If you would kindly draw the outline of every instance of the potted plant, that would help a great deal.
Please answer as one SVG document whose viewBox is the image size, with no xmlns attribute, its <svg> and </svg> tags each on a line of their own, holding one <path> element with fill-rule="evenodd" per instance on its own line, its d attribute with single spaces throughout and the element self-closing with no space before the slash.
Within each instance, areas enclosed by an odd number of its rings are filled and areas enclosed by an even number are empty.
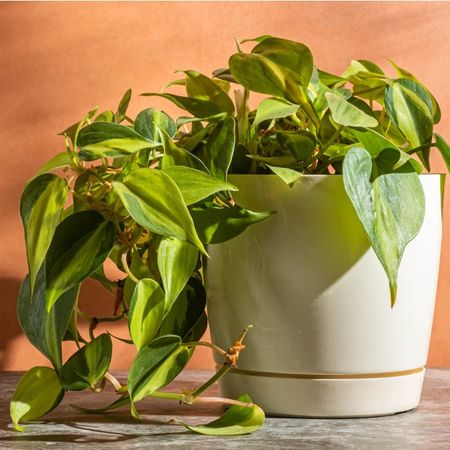
<svg viewBox="0 0 450 450">
<path fill-rule="evenodd" d="M 56 407 L 68 391 L 90 390 L 99 394 L 108 381 L 118 395 L 113 403 L 96 410 L 73 406 L 80 412 L 103 412 L 128 404 L 134 417 L 140 418 L 138 402 L 147 397 L 163 398 L 189 404 L 196 402 L 219 402 L 230 407 L 224 415 L 210 424 L 184 426 L 194 432 L 213 435 L 231 435 L 249 433 L 259 428 L 264 423 L 264 412 L 245 394 L 236 399 L 200 397 L 203 392 L 237 363 L 247 329 L 240 333 L 227 349 L 200 340 L 207 326 L 201 255 L 208 254 L 195 226 L 192 210 L 201 204 L 203 211 L 221 212 L 231 201 L 230 192 L 237 190 L 215 168 L 220 145 L 211 141 L 210 160 L 203 161 L 187 149 L 195 147 L 198 137 L 182 137 L 183 146 L 173 141 L 185 119 L 175 122 L 164 112 L 149 108 L 141 111 L 133 121 L 126 113 L 131 94 L 131 89 L 125 93 L 116 112 L 91 110 L 87 116 L 64 131 L 65 150 L 54 157 L 26 185 L 21 199 L 20 210 L 24 228 L 29 272 L 21 286 L 17 303 L 17 316 L 22 329 L 32 344 L 47 357 L 52 367 L 33 367 L 20 378 L 10 405 L 10 416 L 18 432 L 24 429 L 21 423 L 36 420 Z M 201 345 L 209 346 L 223 357 L 223 365 L 213 377 L 194 390 L 175 393 L 163 390 L 186 366 L 196 347 Z M 99 334 L 96 329 L 99 323 L 115 322 L 119 320 L 127 321 L 130 339 L 125 341 L 136 354 L 129 371 L 126 384 L 122 385 L 109 371 L 115 337 L 106 332 Z M 103 317 L 90 317 L 78 304 L 79 285 L 89 278 L 99 281 L 111 293 L 111 306 Z M 251 223 L 262 220 L 267 214 L 253 214 L 227 233 L 235 235 Z M 62 361 L 62 341 L 74 341 L 78 348 L 68 360 Z M 116 281 L 105 277 L 104 266 L 113 263 L 122 274 Z M 82 335 L 79 330 L 80 320 L 88 324 L 89 335 Z M 242 211 L 235 205 L 232 210 Z"/>
<path fill-rule="evenodd" d="M 226 396 L 244 388 L 268 413 L 281 415 L 345 417 L 389 414 L 414 408 L 419 403 L 430 336 L 439 266 L 443 175 L 422 173 L 430 171 L 430 152 L 436 147 L 450 168 L 450 149 L 442 137 L 432 131 L 440 116 L 439 106 L 432 94 L 414 75 L 393 63 L 395 78 L 388 77 L 378 65 L 366 60 L 353 61 L 341 77 L 316 68 L 310 50 L 300 43 L 262 35 L 248 54 L 241 49 L 229 59 L 229 68 L 214 72 L 216 77 L 238 84 L 236 99 L 237 140 L 233 162 L 231 182 L 240 188 L 235 197 L 242 206 L 277 211 L 271 218 L 228 243 L 210 247 L 207 273 L 208 307 L 213 343 L 222 344 L 248 319 L 256 326 L 248 342 L 252 349 L 221 383 Z M 255 109 L 248 108 L 249 93 L 265 94 Z"/>
</svg>

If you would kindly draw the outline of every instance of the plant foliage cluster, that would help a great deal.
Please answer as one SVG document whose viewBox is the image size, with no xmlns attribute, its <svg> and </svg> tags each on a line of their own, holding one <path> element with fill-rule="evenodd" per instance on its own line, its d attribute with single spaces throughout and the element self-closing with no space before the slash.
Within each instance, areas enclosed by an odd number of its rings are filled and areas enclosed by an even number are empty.
<svg viewBox="0 0 450 450">
<path fill-rule="evenodd" d="M 127 90 L 116 111 L 90 111 L 87 116 L 62 132 L 66 149 L 52 158 L 26 186 L 19 206 L 24 226 L 29 273 L 22 284 L 18 299 L 18 319 L 30 342 L 46 356 L 53 367 L 34 367 L 21 378 L 11 403 L 11 418 L 19 430 L 19 422 L 35 420 L 55 408 L 67 391 L 89 389 L 98 392 L 110 380 L 120 397 L 103 411 L 128 404 L 134 417 L 139 417 L 137 403 L 147 397 L 161 397 L 191 403 L 198 400 L 201 393 L 237 362 L 243 336 L 228 349 L 214 348 L 224 356 L 224 366 L 213 378 L 195 391 L 176 394 L 161 391 L 184 369 L 197 345 L 210 345 L 200 341 L 207 325 L 203 268 L 208 244 L 219 244 L 240 234 L 248 227 L 269 217 L 272 213 L 251 211 L 236 204 L 231 194 L 238 189 L 226 179 L 228 174 L 276 174 L 292 187 L 306 174 L 342 174 L 346 192 L 388 277 L 392 305 L 395 301 L 397 272 L 405 246 L 414 238 L 422 225 L 425 207 L 419 173 L 430 170 L 430 152 L 437 147 L 449 168 L 450 150 L 444 139 L 432 131 L 440 116 L 439 106 L 432 94 L 413 74 L 393 64 L 397 78 L 388 77 L 375 63 L 364 60 L 353 61 L 340 77 L 316 68 L 311 51 L 302 43 L 266 36 L 240 42 L 227 68 L 215 71 L 212 78 L 190 69 L 159 92 L 142 95 L 163 97 L 184 111 L 176 121 L 163 111 L 148 107 L 131 119 L 127 112 L 132 90 Z M 233 405 L 223 417 L 209 425 L 189 428 L 205 434 L 238 434 L 252 431 L 262 425 L 265 414 L 244 395 L 239 401 L 221 399 Z M 137 351 L 124 387 L 108 372 L 112 353 L 111 334 L 95 334 L 98 322 L 128 321 L 129 343 Z M 106 317 L 90 317 L 78 306 L 79 285 L 89 278 L 97 280 L 111 293 L 111 310 Z M 106 278 L 103 266 L 109 259 L 124 275 L 116 281 Z M 62 340 L 73 340 L 79 348 L 67 361 L 62 361 Z M 249 105 L 250 93 L 264 94 L 253 111 Z M 89 336 L 80 335 L 79 322 L 89 322 Z M 250 53 L 240 49 L 246 41 L 256 42 Z M 183 87 L 185 95 L 169 93 L 174 85 Z"/>
</svg>

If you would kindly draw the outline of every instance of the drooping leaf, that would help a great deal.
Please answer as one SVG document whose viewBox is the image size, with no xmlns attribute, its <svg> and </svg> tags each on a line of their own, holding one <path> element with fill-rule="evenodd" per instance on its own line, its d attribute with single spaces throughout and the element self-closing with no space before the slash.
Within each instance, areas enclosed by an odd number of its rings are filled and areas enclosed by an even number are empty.
<svg viewBox="0 0 450 450">
<path fill-rule="evenodd" d="M 204 172 L 184 166 L 179 166 L 173 165 L 163 170 L 177 185 L 182 195 L 186 205 L 191 205 L 212 195 L 221 191 L 237 191 L 236 187 L 230 183 L 214 177 Z"/>
<path fill-rule="evenodd" d="M 125 177 L 122 183 L 118 182 L 113 183 L 115 189 L 132 218 L 143 227 L 160 235 L 176 237 L 181 240 L 190 242 L 206 254 L 205 250 L 197 234 L 191 217 L 185 204 L 181 193 L 174 181 L 163 171 L 143 168 L 134 171 Z"/>
<path fill-rule="evenodd" d="M 155 339 L 148 345 L 141 349 L 133 361 L 128 376 L 128 390 L 132 405 L 132 414 L 136 417 L 140 417 L 135 407 L 136 402 L 150 395 L 155 391 L 167 385 L 178 375 L 188 362 L 190 355 L 189 348 L 181 344 L 181 338 L 177 336 L 166 335 Z"/>
<path fill-rule="evenodd" d="M 239 398 L 239 401 L 248 403 L 249 406 L 232 405 L 221 417 L 207 424 L 195 426 L 184 424 L 186 428 L 196 433 L 215 436 L 233 436 L 246 434 L 254 432 L 264 424 L 265 418 L 264 412 L 260 407 L 253 403 L 248 395 L 244 395 Z"/>
<path fill-rule="evenodd" d="M 72 391 L 77 391 L 89 388 L 94 389 L 104 376 L 110 365 L 112 353 L 112 345 L 111 338 L 108 333 L 103 333 L 85 345 L 70 357 L 68 361 L 64 364 L 59 373 L 60 382 L 64 389 Z"/>
<path fill-rule="evenodd" d="M 300 172 L 287 168 L 280 167 L 276 167 L 268 165 L 268 166 L 273 173 L 278 176 L 287 184 L 291 187 L 297 182 L 301 179 L 302 175 Z"/>
<path fill-rule="evenodd" d="M 435 133 L 434 136 L 435 136 L 435 140 L 436 146 L 439 150 L 448 170 L 450 171 L 450 147 L 447 143 L 443 137 L 438 134 Z"/>
<path fill-rule="evenodd" d="M 125 156 L 146 148 L 150 148 L 160 145 L 152 142 L 139 134 L 131 128 L 117 123 L 103 122 L 94 122 L 81 129 L 78 139 L 78 145 L 80 149 L 79 155 L 81 159 L 89 161 L 104 157 L 116 157 Z"/>
<path fill-rule="evenodd" d="M 192 70 L 183 71 L 186 75 L 186 90 L 189 97 L 210 102 L 218 106 L 220 110 L 230 114 L 234 114 L 234 105 L 231 99 L 215 81 L 196 71 Z"/>
<path fill-rule="evenodd" d="M 416 173 L 391 173 L 380 175 L 372 183 L 370 180 L 372 172 L 372 160 L 370 154 L 365 150 L 359 147 L 355 147 L 346 154 L 343 166 L 344 183 L 346 191 L 366 232 L 374 250 L 382 265 L 388 277 L 391 295 L 391 305 L 394 305 L 396 298 L 398 270 L 405 247 L 418 234 L 423 221 L 425 210 L 425 202 L 421 183 Z"/>
<path fill-rule="evenodd" d="M 163 319 L 164 311 L 164 292 L 156 281 L 150 278 L 146 278 L 138 281 L 135 287 L 130 305 L 129 314 L 129 327 L 130 335 L 134 343 L 139 350 L 150 343 L 156 335 Z"/>
<path fill-rule="evenodd" d="M 24 428 L 18 423 L 32 421 L 37 419 L 48 413 L 58 405 L 64 396 L 64 391 L 60 385 L 57 374 L 52 368 L 38 366 L 32 368 L 21 377 L 18 383 L 10 404 L 10 414 L 14 427 L 18 431 L 24 431 Z"/>
<path fill-rule="evenodd" d="M 161 143 L 161 139 L 159 130 L 163 129 L 171 139 L 175 136 L 177 129 L 175 122 L 165 112 L 159 111 L 153 108 L 147 108 L 138 114 L 135 119 L 134 128 L 136 132 L 150 141 L 156 143 Z"/>
<path fill-rule="evenodd" d="M 195 334 L 197 325 L 201 325 L 202 319 L 205 314 L 206 300 L 206 293 L 203 284 L 195 278 L 190 278 L 188 282 L 168 312 L 161 325 L 160 334 L 163 335 L 171 334 L 180 336 L 184 340 L 195 341 L 199 340 L 203 336 L 206 326 L 202 329 L 200 328 L 197 334 Z"/>
<path fill-rule="evenodd" d="M 180 108 L 187 111 L 193 115 L 197 117 L 207 117 L 212 116 L 218 114 L 222 112 L 220 108 L 216 104 L 209 101 L 197 99 L 198 98 L 185 97 L 177 95 L 164 93 L 144 93 L 143 96 L 159 96 L 164 98 L 170 101 Z"/>
<path fill-rule="evenodd" d="M 229 208 L 210 208 L 206 209 L 198 208 L 194 208 L 191 212 L 198 234 L 203 242 L 214 244 L 224 242 L 237 236 L 243 232 L 248 227 L 267 218 L 274 213 L 270 212 L 256 212 L 244 209 L 238 206 L 234 206 Z"/>
<path fill-rule="evenodd" d="M 118 106 L 117 110 L 115 114 L 116 118 L 116 121 L 119 123 L 124 120 L 127 111 L 131 98 L 132 93 L 132 89 L 128 89 L 124 94 Z"/>
<path fill-rule="evenodd" d="M 46 257 L 46 294 L 47 310 L 49 311 L 60 296 L 87 278 L 101 266 L 113 247 L 115 236 L 114 226 L 111 222 L 107 221 L 98 213 L 94 211 L 80 211 L 69 216 L 57 227 Z"/>
<path fill-rule="evenodd" d="M 126 405 L 130 403 L 130 398 L 128 394 L 124 394 L 116 400 L 109 404 L 104 407 L 98 408 L 91 408 L 81 407 L 77 405 L 71 404 L 70 405 L 72 408 L 81 413 L 97 413 L 106 412 L 120 407 Z"/>
<path fill-rule="evenodd" d="M 65 151 L 57 154 L 41 167 L 37 174 L 38 176 L 52 171 L 57 169 L 61 169 L 66 167 L 70 167 L 72 163 L 71 157 L 67 151 Z"/>
<path fill-rule="evenodd" d="M 42 264 L 56 229 L 60 221 L 62 212 L 68 195 L 68 187 L 66 181 L 53 174 L 43 174 L 31 180 L 26 186 L 21 198 L 20 210 L 25 233 L 26 247 L 30 286 L 31 292 L 33 292 L 37 275 Z"/>
<path fill-rule="evenodd" d="M 180 165 L 193 168 L 202 171 L 209 172 L 205 165 L 199 158 L 188 151 L 182 148 L 177 146 L 167 134 L 164 130 L 160 129 L 160 133 L 162 145 L 163 145 L 164 153 L 163 157 L 161 161 L 161 168 L 166 169 L 171 166 Z"/>
<path fill-rule="evenodd" d="M 338 124 L 351 127 L 365 127 L 370 128 L 378 126 L 378 122 L 374 117 L 370 116 L 360 109 L 349 102 L 341 95 L 326 91 L 325 96 L 329 106 L 333 120 Z"/>
<path fill-rule="evenodd" d="M 432 134 L 433 124 L 431 114 L 431 101 L 423 88 L 413 80 L 401 79 L 392 83 L 392 85 L 387 87 L 385 91 L 385 104 L 386 110 L 390 118 L 394 123 L 402 132 L 413 148 L 417 147 L 426 142 L 431 138 Z"/>
<path fill-rule="evenodd" d="M 207 141 L 201 154 L 202 158 L 212 175 L 222 180 L 226 180 L 228 171 L 232 161 L 236 138 L 235 137 L 235 122 L 233 118 L 229 117 L 223 121 L 218 123 L 213 130 Z"/>
<path fill-rule="evenodd" d="M 256 110 L 256 115 L 251 127 L 257 127 L 261 123 L 267 120 L 282 118 L 290 116 L 298 111 L 300 105 L 293 104 L 284 99 L 278 98 L 267 98 L 262 101 L 258 106 Z"/>
<path fill-rule="evenodd" d="M 46 301 L 45 292 L 46 288 L 45 275 L 45 262 L 39 272 L 36 281 L 36 288 L 31 297 L 30 292 L 29 277 L 27 276 L 21 286 L 19 291 L 17 303 L 17 315 L 20 326 L 31 343 L 49 359 L 55 368 L 60 368 L 62 364 L 61 349 L 61 344 L 70 320 L 78 294 L 79 286 L 75 286 L 66 292 L 60 297 L 58 302 L 48 311 L 46 307 Z"/>
<path fill-rule="evenodd" d="M 159 245 L 157 258 L 158 266 L 165 292 L 164 307 L 164 313 L 167 314 L 190 278 L 196 266 L 198 259 L 198 252 L 197 248 L 186 242 L 175 238 L 164 238 Z"/>
<path fill-rule="evenodd" d="M 412 73 L 402 68 L 397 65 L 391 60 L 389 60 L 399 76 L 399 77 L 413 80 L 418 84 L 425 90 L 429 97 L 432 103 L 432 112 L 434 125 L 440 122 L 441 117 L 441 113 L 439 105 L 437 101 L 428 88 L 421 83 Z"/>
</svg>

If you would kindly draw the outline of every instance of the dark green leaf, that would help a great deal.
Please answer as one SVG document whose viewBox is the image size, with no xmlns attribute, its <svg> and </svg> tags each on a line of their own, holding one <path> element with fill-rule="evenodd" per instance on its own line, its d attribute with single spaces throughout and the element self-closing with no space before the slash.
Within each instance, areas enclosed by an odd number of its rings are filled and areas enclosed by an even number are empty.
<svg viewBox="0 0 450 450">
<path fill-rule="evenodd" d="M 153 108 L 149 108 L 140 112 L 136 117 L 134 125 L 135 131 L 150 141 L 156 143 L 161 143 L 161 139 L 159 130 L 162 129 L 172 138 L 176 135 L 177 127 L 175 123 L 165 112 L 159 111 Z"/>
<path fill-rule="evenodd" d="M 55 175 L 49 174 L 43 174 L 31 180 L 26 186 L 21 198 L 20 210 L 25 233 L 27 259 L 29 270 L 30 284 L 31 292 L 33 292 L 38 271 L 42 264 L 56 229 L 60 221 L 62 212 L 68 195 L 68 187 L 66 181 Z"/>
<path fill-rule="evenodd" d="M 265 415 L 263 410 L 258 406 L 252 403 L 249 395 L 244 395 L 239 398 L 239 401 L 248 403 L 248 406 L 243 406 L 233 405 L 219 418 L 207 424 L 196 426 L 184 425 L 190 430 L 196 433 L 207 435 L 220 436 L 231 436 L 247 434 L 255 431 L 263 425 L 265 420 Z"/>
<path fill-rule="evenodd" d="M 255 212 L 244 209 L 238 206 L 227 208 L 210 208 L 208 209 L 194 208 L 191 212 L 198 234 L 203 242 L 214 244 L 227 241 L 239 235 L 249 226 L 265 219 L 272 215 L 272 212 Z"/>
<path fill-rule="evenodd" d="M 63 294 L 57 303 L 48 311 L 46 307 L 45 288 L 46 290 L 45 277 L 45 262 L 39 272 L 36 281 L 36 288 L 31 298 L 30 294 L 29 277 L 27 276 L 22 284 L 18 294 L 17 307 L 17 315 L 20 326 L 31 343 L 49 359 L 56 368 L 60 368 L 62 364 L 61 357 L 61 344 L 70 320 L 78 296 L 79 286 L 75 286 Z"/>
<path fill-rule="evenodd" d="M 110 404 L 104 407 L 98 408 L 86 408 L 71 404 L 70 406 L 77 411 L 83 413 L 99 413 L 104 412 L 121 407 L 130 403 L 130 398 L 127 393 L 121 396 L 121 397 L 114 401 Z"/>
<path fill-rule="evenodd" d="M 16 431 L 24 431 L 24 429 L 19 423 L 21 420 L 26 422 L 36 420 L 49 412 L 59 404 L 64 395 L 64 391 L 61 387 L 56 373 L 52 368 L 38 366 L 31 369 L 20 378 L 10 404 L 10 415 Z"/>
<path fill-rule="evenodd" d="M 57 227 L 46 258 L 46 297 L 47 307 L 49 311 L 61 295 L 87 278 L 101 266 L 113 247 L 115 236 L 114 226 L 111 222 L 107 221 L 98 213 L 94 211 L 80 211 L 69 216 Z"/>
<path fill-rule="evenodd" d="M 134 403 L 150 395 L 157 390 L 167 385 L 178 375 L 188 362 L 190 356 L 190 352 L 188 348 L 181 344 L 181 338 L 178 336 L 166 335 L 158 338 L 153 341 L 149 345 L 142 348 L 134 359 L 129 372 L 128 379 L 128 390 L 132 404 L 132 415 L 139 418 L 139 415 L 135 408 Z"/>
<path fill-rule="evenodd" d="M 94 389 L 104 376 L 110 365 L 112 353 L 112 343 L 109 334 L 104 333 L 85 345 L 74 354 L 70 358 L 64 365 L 60 371 L 59 376 L 62 385 L 66 390 L 77 391 L 89 388 Z"/>
<path fill-rule="evenodd" d="M 439 150 L 446 165 L 448 171 L 449 170 L 450 172 L 450 147 L 447 143 L 443 137 L 435 133 L 435 138 L 436 146 Z"/>
<path fill-rule="evenodd" d="M 138 350 L 150 343 L 157 333 L 163 318 L 165 306 L 164 295 L 163 291 L 157 282 L 150 278 L 146 278 L 138 281 L 135 287 L 133 295 L 131 300 L 128 319 L 130 335 Z M 197 252 L 199 251 L 191 246 Z"/>
<path fill-rule="evenodd" d="M 416 173 L 391 173 L 378 176 L 371 184 L 372 162 L 370 154 L 362 148 L 354 147 L 347 154 L 344 160 L 343 171 L 345 188 L 353 204 L 357 214 L 368 236 L 373 248 L 383 267 L 388 277 L 391 295 L 391 305 L 394 305 L 396 297 L 398 270 L 405 247 L 418 234 L 423 221 L 425 210 L 425 202 L 421 183 Z"/>
<path fill-rule="evenodd" d="M 124 178 L 123 183 L 117 182 L 113 183 L 115 189 L 132 218 L 143 227 L 160 235 L 176 237 L 181 240 L 190 242 L 206 254 L 205 250 L 197 234 L 191 217 L 185 204 L 181 193 L 177 186 L 168 175 L 159 170 L 142 168 L 136 170 Z"/>
</svg>

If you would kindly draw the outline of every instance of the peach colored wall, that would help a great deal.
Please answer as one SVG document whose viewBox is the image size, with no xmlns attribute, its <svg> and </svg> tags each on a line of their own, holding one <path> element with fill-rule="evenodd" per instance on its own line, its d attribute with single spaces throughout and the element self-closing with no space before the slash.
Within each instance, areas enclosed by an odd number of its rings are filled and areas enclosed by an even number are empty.
<svg viewBox="0 0 450 450">
<path fill-rule="evenodd" d="M 400 65 L 410 69 L 432 89 L 441 104 L 444 118 L 438 129 L 450 138 L 450 85 L 448 81 L 450 46 L 450 3 L 420 3 L 284 3 L 232 2 L 159 3 L 0 3 L 0 150 L 1 154 L 0 191 L 1 212 L 0 279 L 0 369 L 25 369 L 44 360 L 26 341 L 15 319 L 15 298 L 19 284 L 26 270 L 18 205 L 23 184 L 45 161 L 62 148 L 62 140 L 55 134 L 83 116 L 87 110 L 97 104 L 106 109 L 115 107 L 122 93 L 131 86 L 135 93 L 159 90 L 165 82 L 174 78 L 174 70 L 193 68 L 209 73 L 214 69 L 223 66 L 234 49 L 233 37 L 243 38 L 271 34 L 302 41 L 310 46 L 320 67 L 337 73 L 342 72 L 349 60 L 360 58 L 371 59 L 387 68 L 386 58 L 390 57 Z M 431 366 L 450 366 L 450 300 L 450 240 L 448 236 L 450 224 L 450 195 L 447 196 L 444 224 L 445 228 L 436 316 L 429 362 Z M 82 291 L 83 303 L 94 312 L 111 301 L 95 283 L 89 283 Z M 121 345 L 114 356 L 114 368 L 125 368 L 132 357 L 128 347 Z M 132 113 L 150 104 L 172 110 L 163 100 L 135 97 Z M 192 363 L 199 368 L 211 365 L 209 352 L 202 352 Z M 111 332 L 124 336 L 126 328 L 112 327 Z M 444 166 L 436 164 L 434 170 L 442 170 Z"/>
</svg>

